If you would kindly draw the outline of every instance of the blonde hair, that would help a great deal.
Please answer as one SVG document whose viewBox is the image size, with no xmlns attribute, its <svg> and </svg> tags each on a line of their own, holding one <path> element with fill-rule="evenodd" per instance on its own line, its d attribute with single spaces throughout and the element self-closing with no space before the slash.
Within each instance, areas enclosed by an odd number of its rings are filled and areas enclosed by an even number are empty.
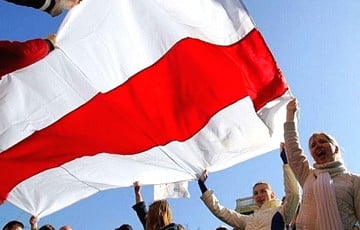
<svg viewBox="0 0 360 230">
<path fill-rule="evenodd" d="M 165 200 L 157 200 L 152 203 L 149 207 L 146 220 L 146 230 L 157 230 L 168 225 L 172 223 L 172 212 L 169 203 Z"/>
</svg>

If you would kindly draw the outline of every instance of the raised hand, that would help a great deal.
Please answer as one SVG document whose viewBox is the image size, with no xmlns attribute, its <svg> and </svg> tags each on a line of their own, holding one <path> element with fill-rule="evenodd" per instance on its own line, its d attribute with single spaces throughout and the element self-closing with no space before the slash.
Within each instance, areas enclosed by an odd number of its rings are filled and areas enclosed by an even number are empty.
<svg viewBox="0 0 360 230">
<path fill-rule="evenodd" d="M 295 119 L 295 114 L 298 110 L 299 109 L 297 100 L 298 99 L 294 98 L 290 100 L 287 105 L 287 110 L 286 121 L 294 121 Z"/>
</svg>

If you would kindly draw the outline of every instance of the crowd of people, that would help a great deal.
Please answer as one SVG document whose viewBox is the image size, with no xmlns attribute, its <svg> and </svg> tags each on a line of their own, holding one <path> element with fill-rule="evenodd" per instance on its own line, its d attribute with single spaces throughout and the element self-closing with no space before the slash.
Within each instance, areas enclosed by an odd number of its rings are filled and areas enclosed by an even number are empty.
<svg viewBox="0 0 360 230">
<path fill-rule="evenodd" d="M 262 181 L 255 183 L 252 189 L 252 195 L 256 205 L 254 215 L 244 215 L 226 207 L 222 206 L 212 190 L 208 189 L 205 183 L 209 175 L 205 169 L 199 177 L 198 184 L 201 191 L 201 199 L 214 216 L 235 229 L 242 230 L 255 230 L 268 229 L 275 230 L 294 229 L 329 230 L 351 230 L 360 229 L 360 176 L 347 170 L 341 156 L 340 147 L 335 139 L 329 134 L 322 132 L 315 133 L 309 138 L 308 147 L 315 164 L 311 165 L 300 145 L 296 116 L 298 112 L 298 101 L 294 98 L 287 104 L 286 120 L 284 124 L 284 143 L 280 147 L 281 151 L 280 156 L 283 163 L 283 177 L 285 188 L 285 196 L 282 201 L 277 198 L 269 183 Z M 0 77 L 13 71 L 31 64 L 43 58 L 56 47 L 56 35 L 51 35 L 44 39 L 37 39 L 21 42 L 0 41 Z M 141 196 L 141 187 L 139 182 L 134 182 L 135 202 L 134 209 L 145 230 L 178 230 L 185 229 L 183 225 L 173 222 L 172 210 L 167 200 L 156 200 L 147 207 Z M 56 16 L 78 4 L 82 0 L 5 0 L 20 5 L 30 7 L 45 11 L 52 16 Z M 32 230 L 56 230 L 51 224 L 46 224 L 38 228 L 38 217 L 32 216 L 29 221 Z M 2 230 L 24 230 L 24 224 L 16 220 L 8 222 Z M 128 224 L 123 224 L 115 230 L 132 230 L 132 226 Z M 70 226 L 65 225 L 58 230 L 71 230 Z M 225 227 L 218 227 L 219 230 L 228 229 Z"/>
<path fill-rule="evenodd" d="M 38 222 L 38 218 L 32 215 L 29 221 L 31 227 L 29 228 L 32 230 L 55 230 L 55 228 L 50 224 L 46 224 L 42 226 L 39 229 L 37 226 Z M 3 230 L 24 230 L 25 228 L 24 224 L 22 222 L 15 220 L 13 220 L 9 222 L 3 227 Z M 59 230 L 72 230 L 71 226 L 65 225 L 61 227 L 60 226 Z"/>
</svg>

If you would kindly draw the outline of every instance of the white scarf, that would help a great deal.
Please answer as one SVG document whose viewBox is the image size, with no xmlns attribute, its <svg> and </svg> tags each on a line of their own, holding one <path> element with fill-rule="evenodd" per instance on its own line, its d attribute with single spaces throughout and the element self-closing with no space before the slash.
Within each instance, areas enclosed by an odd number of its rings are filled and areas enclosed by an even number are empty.
<svg viewBox="0 0 360 230">
<path fill-rule="evenodd" d="M 337 205 L 336 200 L 335 187 L 332 178 L 337 175 L 346 171 L 346 169 L 341 161 L 334 161 L 329 163 L 321 164 L 314 164 L 315 170 L 315 174 L 317 178 L 313 185 L 315 201 L 316 205 L 317 217 L 317 229 L 322 230 L 344 230 L 340 215 Z"/>
</svg>

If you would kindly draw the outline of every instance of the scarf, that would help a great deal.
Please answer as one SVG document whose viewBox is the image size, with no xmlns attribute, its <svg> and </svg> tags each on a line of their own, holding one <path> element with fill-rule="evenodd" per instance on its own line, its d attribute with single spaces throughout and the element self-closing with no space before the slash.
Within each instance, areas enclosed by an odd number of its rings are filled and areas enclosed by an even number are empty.
<svg viewBox="0 0 360 230">
<path fill-rule="evenodd" d="M 313 185 L 317 216 L 317 229 L 324 230 L 330 230 L 328 229 L 337 230 L 344 230 L 340 215 L 337 205 L 336 200 L 335 187 L 332 178 L 337 175 L 346 171 L 342 161 L 339 160 L 322 164 L 314 164 L 315 169 L 314 173 L 317 178 Z"/>
</svg>

